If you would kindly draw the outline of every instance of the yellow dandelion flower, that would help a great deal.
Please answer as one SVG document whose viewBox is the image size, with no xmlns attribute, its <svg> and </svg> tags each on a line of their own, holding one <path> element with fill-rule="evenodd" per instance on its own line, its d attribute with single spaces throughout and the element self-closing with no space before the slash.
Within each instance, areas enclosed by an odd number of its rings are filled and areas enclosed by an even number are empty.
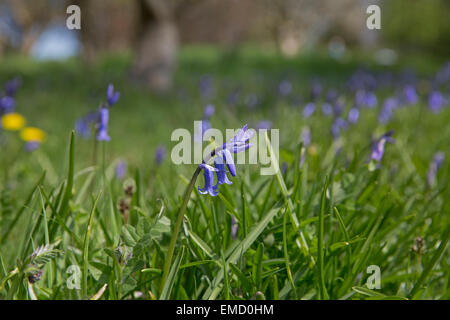
<svg viewBox="0 0 450 320">
<path fill-rule="evenodd" d="M 4 130 L 15 131 L 19 130 L 24 126 L 26 122 L 25 118 L 21 115 L 17 113 L 9 113 L 1 117 L 1 123 L 2 127 Z"/>
<path fill-rule="evenodd" d="M 25 127 L 20 133 L 21 139 L 27 142 L 42 142 L 45 138 L 46 135 L 45 132 L 38 128 L 32 127 Z"/>
</svg>

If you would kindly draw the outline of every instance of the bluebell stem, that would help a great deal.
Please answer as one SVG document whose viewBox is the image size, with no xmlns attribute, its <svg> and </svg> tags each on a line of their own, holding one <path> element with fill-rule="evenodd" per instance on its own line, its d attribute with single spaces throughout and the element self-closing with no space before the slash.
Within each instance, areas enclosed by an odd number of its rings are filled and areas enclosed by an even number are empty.
<svg viewBox="0 0 450 320">
<path fill-rule="evenodd" d="M 107 90 L 107 101 L 109 106 L 111 107 L 115 104 L 116 104 L 120 97 L 120 92 L 114 91 L 114 86 L 111 84 L 109 84 Z"/>
<path fill-rule="evenodd" d="M 427 173 L 427 183 L 429 187 L 433 186 L 436 182 L 436 176 L 438 171 L 442 165 L 445 157 L 443 152 L 437 152 L 434 156 Z"/>
<path fill-rule="evenodd" d="M 106 107 L 101 107 L 98 114 L 97 133 L 96 139 L 99 141 L 110 141 L 110 137 L 107 132 L 108 128 L 109 116 L 109 109 Z"/>
<path fill-rule="evenodd" d="M 373 144 L 370 158 L 375 161 L 380 162 L 384 154 L 386 142 L 393 143 L 394 141 L 392 137 L 393 133 L 393 131 L 391 130 L 384 134 Z"/>
</svg>

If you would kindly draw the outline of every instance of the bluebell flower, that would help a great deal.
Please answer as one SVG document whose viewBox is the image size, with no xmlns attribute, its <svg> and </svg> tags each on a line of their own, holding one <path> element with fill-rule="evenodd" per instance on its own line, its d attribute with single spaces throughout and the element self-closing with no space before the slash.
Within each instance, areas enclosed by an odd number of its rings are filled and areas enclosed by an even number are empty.
<svg viewBox="0 0 450 320">
<path fill-rule="evenodd" d="M 0 99 L 0 114 L 5 114 L 14 112 L 15 106 L 15 100 L 13 97 L 7 96 L 5 96 Z"/>
<path fill-rule="evenodd" d="M 98 114 L 97 133 L 96 139 L 99 141 L 110 141 L 110 138 L 107 131 L 108 129 L 109 113 L 109 109 L 105 107 L 101 107 Z"/>
<path fill-rule="evenodd" d="M 370 91 L 366 93 L 365 98 L 365 105 L 370 108 L 373 108 L 377 106 L 378 102 L 376 95 L 372 92 Z"/>
<path fill-rule="evenodd" d="M 315 109 L 315 104 L 313 102 L 309 102 L 304 108 L 302 113 L 303 117 L 308 118 L 314 113 Z"/>
<path fill-rule="evenodd" d="M 108 104 L 110 107 L 114 105 L 119 100 L 120 96 L 120 92 L 114 91 L 114 87 L 113 84 L 109 84 L 107 90 L 107 100 Z"/>
<path fill-rule="evenodd" d="M 82 118 L 78 119 L 75 123 L 75 132 L 81 136 L 82 138 L 86 139 L 90 138 L 92 129 L 92 125 L 94 122 L 95 124 L 98 119 L 98 114 L 95 112 L 93 112 L 88 114 Z"/>
<path fill-rule="evenodd" d="M 218 194 L 217 190 L 219 185 L 224 184 L 231 184 L 226 175 L 226 167 L 232 176 L 236 176 L 236 168 L 232 154 L 233 153 L 241 153 L 253 145 L 248 142 L 255 132 L 252 130 L 247 130 L 247 124 L 241 129 L 240 129 L 236 135 L 214 151 L 216 157 L 214 161 L 215 167 L 202 163 L 199 167 L 204 170 L 205 186 L 201 190 L 199 187 L 199 193 L 204 194 L 208 193 L 214 197 Z M 214 186 L 214 171 L 217 176 L 217 184 Z"/>
<path fill-rule="evenodd" d="M 314 101 L 319 97 L 322 91 L 322 85 L 320 83 L 316 82 L 317 83 L 314 83 L 311 89 L 311 99 Z"/>
<path fill-rule="evenodd" d="M 302 130 L 301 134 L 301 138 L 304 147 L 308 147 L 311 143 L 311 132 L 309 128 L 310 127 L 304 127 Z"/>
<path fill-rule="evenodd" d="M 270 130 L 272 127 L 272 122 L 268 120 L 262 120 L 264 121 L 260 121 L 257 125 L 256 127 L 257 129 L 266 130 Z"/>
<path fill-rule="evenodd" d="M 245 96 L 245 104 L 250 108 L 255 108 L 257 105 L 259 101 L 258 96 L 255 94 L 249 94 Z"/>
<path fill-rule="evenodd" d="M 14 78 L 6 82 L 4 88 L 5 86 L 5 95 L 10 97 L 14 97 L 15 94 L 21 84 L 21 79 L 17 77 Z"/>
<path fill-rule="evenodd" d="M 429 108 L 430 108 L 432 112 L 437 113 L 440 111 L 446 102 L 444 96 L 440 92 L 436 90 L 431 92 L 428 99 Z"/>
<path fill-rule="evenodd" d="M 391 130 L 383 135 L 373 144 L 370 159 L 378 161 L 376 162 L 380 162 L 384 154 L 386 141 L 387 142 L 392 143 L 394 141 L 392 137 L 393 131 Z"/>
<path fill-rule="evenodd" d="M 218 195 L 217 188 L 217 184 L 215 187 L 214 182 L 214 174 L 217 170 L 218 169 L 212 167 L 209 165 L 203 163 L 199 165 L 203 170 L 205 184 L 204 188 L 197 187 L 200 194 L 205 194 L 209 193 L 212 196 L 216 196 Z"/>
<path fill-rule="evenodd" d="M 329 89 L 331 90 L 328 90 L 325 98 L 328 103 L 332 103 L 336 100 L 338 96 L 338 92 L 334 89 Z"/>
<path fill-rule="evenodd" d="M 115 167 L 115 175 L 117 179 L 123 179 L 126 173 L 127 169 L 127 164 L 125 161 L 121 160 L 119 161 L 118 161 Z"/>
<path fill-rule="evenodd" d="M 411 85 L 406 85 L 404 89 L 404 93 L 405 99 L 408 104 L 415 104 L 417 103 L 419 98 L 416 89 Z"/>
<path fill-rule="evenodd" d="M 348 127 L 348 123 L 342 118 L 341 117 L 337 117 L 332 124 L 331 129 L 332 135 L 334 138 L 338 138 L 339 137 L 342 130 L 347 128 Z"/>
<path fill-rule="evenodd" d="M 336 100 L 333 106 L 333 112 L 335 117 L 339 117 L 341 116 L 344 109 L 343 101 L 339 100 Z"/>
<path fill-rule="evenodd" d="M 324 102 L 326 103 L 323 103 L 322 107 L 322 111 L 323 115 L 327 116 L 331 116 L 333 112 L 333 108 L 331 104 L 328 102 Z"/>
<path fill-rule="evenodd" d="M 208 75 L 203 75 L 205 76 L 202 76 L 199 82 L 199 88 L 200 94 L 204 97 L 212 97 L 214 94 L 214 88 L 213 81 L 212 77 Z"/>
<path fill-rule="evenodd" d="M 434 156 L 427 173 L 427 182 L 429 186 L 433 186 L 435 184 L 436 180 L 436 176 L 438 171 L 442 165 L 445 157 L 443 152 L 437 152 Z"/>
<path fill-rule="evenodd" d="M 358 109 L 359 108 L 354 107 L 350 109 L 348 115 L 348 122 L 353 124 L 357 122 L 359 118 L 360 113 Z"/>
<path fill-rule="evenodd" d="M 164 160 L 166 156 L 166 148 L 162 145 L 161 145 L 156 149 L 155 156 L 155 161 L 157 165 L 161 165 Z"/>
<path fill-rule="evenodd" d="M 39 142 L 35 141 L 27 141 L 25 145 L 25 149 L 27 152 L 31 152 L 39 148 L 40 144 Z"/>
<path fill-rule="evenodd" d="M 382 124 L 386 124 L 391 118 L 393 114 L 393 112 L 398 106 L 398 102 L 396 98 L 392 97 L 386 99 L 381 109 L 378 117 L 378 121 Z"/>
<path fill-rule="evenodd" d="M 214 162 L 214 167 L 218 170 L 216 171 L 217 177 L 217 183 L 215 187 L 217 188 L 218 185 L 225 184 L 232 184 L 232 183 L 228 178 L 226 174 L 227 172 L 225 166 L 225 164 L 223 158 L 219 156 L 220 157 L 215 157 Z"/>
<path fill-rule="evenodd" d="M 282 96 L 286 96 L 290 94 L 292 90 L 292 84 L 291 82 L 287 80 L 284 80 L 280 82 L 279 87 L 279 91 Z"/>
<path fill-rule="evenodd" d="M 369 91 L 362 90 L 358 90 L 355 95 L 355 104 L 359 107 L 367 107 L 372 108 L 376 107 L 376 106 L 378 102 L 376 96 L 373 92 Z"/>
<path fill-rule="evenodd" d="M 204 116 L 203 114 L 204 119 L 209 119 L 213 116 L 215 112 L 215 108 L 214 105 L 210 104 L 209 104 L 205 106 L 204 111 Z"/>
</svg>

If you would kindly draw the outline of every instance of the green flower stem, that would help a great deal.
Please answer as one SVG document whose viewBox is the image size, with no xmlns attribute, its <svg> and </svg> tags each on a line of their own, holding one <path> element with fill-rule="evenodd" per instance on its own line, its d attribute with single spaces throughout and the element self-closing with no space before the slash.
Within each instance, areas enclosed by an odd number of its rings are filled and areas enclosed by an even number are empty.
<svg viewBox="0 0 450 320">
<path fill-rule="evenodd" d="M 176 220 L 173 233 L 170 242 L 165 261 L 163 270 L 163 274 L 161 282 L 161 292 L 163 289 L 169 273 L 176 244 L 187 206 L 193 189 L 196 181 L 201 171 L 200 165 L 194 173 L 186 190 L 184 196 L 182 204 Z"/>
<path fill-rule="evenodd" d="M 163 289 L 169 273 L 176 244 L 187 206 L 193 189 L 196 181 L 202 169 L 199 165 L 195 171 L 191 179 L 189 184 L 186 189 L 181 207 L 177 217 L 172 236 L 169 245 L 163 269 L 163 273 L 161 282 L 161 286 L 160 290 L 162 291 Z M 219 150 L 224 148 L 221 146 L 212 151 L 201 163 L 207 163 L 210 159 L 214 157 Z"/>
</svg>

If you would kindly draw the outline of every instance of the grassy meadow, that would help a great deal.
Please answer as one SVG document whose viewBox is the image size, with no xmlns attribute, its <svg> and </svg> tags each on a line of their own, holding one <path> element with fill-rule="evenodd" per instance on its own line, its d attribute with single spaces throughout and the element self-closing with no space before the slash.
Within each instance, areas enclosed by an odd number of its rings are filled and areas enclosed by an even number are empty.
<svg viewBox="0 0 450 320">
<path fill-rule="evenodd" d="M 274 53 L 253 49 L 231 51 L 214 48 L 191 47 L 181 52 L 173 90 L 165 95 L 152 94 L 130 82 L 128 72 L 132 59 L 127 54 L 107 55 L 94 64 L 86 65 L 77 59 L 60 62 L 37 62 L 21 56 L 4 57 L 0 66 L 0 85 L 18 76 L 22 83 L 15 94 L 15 112 L 26 118 L 27 124 L 43 129 L 47 137 L 34 151 L 27 151 L 18 131 L 0 129 L 0 299 L 384 299 L 450 299 L 450 257 L 447 246 L 450 233 L 450 148 L 450 71 L 446 62 L 428 57 L 400 56 L 399 63 L 390 67 L 377 65 L 367 53 L 355 52 L 352 59 L 337 62 L 321 52 L 285 59 Z M 202 195 L 196 189 L 204 186 L 203 174 L 199 175 L 192 193 L 184 194 L 197 165 L 173 165 L 171 155 L 173 130 L 183 127 L 194 133 L 193 120 L 202 120 L 204 109 L 210 103 L 216 108 L 209 120 L 212 126 L 219 129 L 264 126 L 279 129 L 279 158 L 271 164 L 281 167 L 277 175 L 261 176 L 259 165 L 236 165 L 237 176 L 227 175 L 232 184 L 220 184 L 218 196 Z M 87 140 L 73 130 L 77 120 L 96 110 L 105 99 L 109 82 L 120 92 L 120 98 L 110 110 L 108 131 L 111 141 L 96 141 L 94 132 Z M 372 93 L 377 101 L 371 107 L 357 100 L 357 92 Z M 442 93 L 442 103 L 431 101 L 430 95 L 436 91 Z M 379 268 L 379 287 L 370 286 L 375 282 L 374 266 Z M 405 89 L 413 87 L 417 97 L 406 96 Z M 373 154 L 376 147 L 384 149 L 379 160 Z M 185 201 L 187 206 L 181 221 L 178 217 Z M 392 129 L 392 136 L 383 138 Z M 437 154 L 444 159 L 435 161 Z"/>
</svg>

